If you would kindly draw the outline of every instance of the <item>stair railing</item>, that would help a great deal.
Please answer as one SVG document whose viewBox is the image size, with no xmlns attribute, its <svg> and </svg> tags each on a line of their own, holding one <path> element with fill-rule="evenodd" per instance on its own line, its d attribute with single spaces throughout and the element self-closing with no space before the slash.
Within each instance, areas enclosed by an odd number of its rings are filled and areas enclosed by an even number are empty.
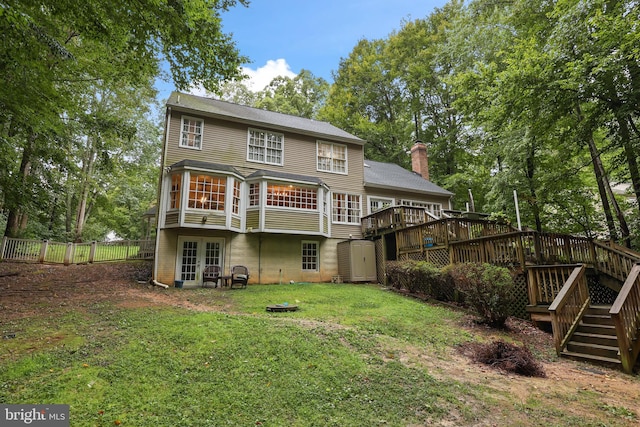
<svg viewBox="0 0 640 427">
<path fill-rule="evenodd" d="M 590 298 L 587 285 L 586 272 L 586 265 L 580 265 L 574 269 L 555 299 L 549 308 L 552 323 L 554 340 L 557 354 L 560 355 L 566 346 L 568 341 L 579 324 L 590 303 Z"/>
<path fill-rule="evenodd" d="M 594 244 L 594 250 L 596 259 L 594 263 L 597 269 L 621 281 L 625 281 L 635 263 L 640 261 L 636 252 L 635 256 L 631 251 L 621 251 L 602 243 L 596 241 Z"/>
<path fill-rule="evenodd" d="M 636 263 L 632 268 L 623 286 L 610 311 L 616 330 L 622 365 L 624 372 L 631 374 L 640 349 L 640 263 Z"/>
</svg>

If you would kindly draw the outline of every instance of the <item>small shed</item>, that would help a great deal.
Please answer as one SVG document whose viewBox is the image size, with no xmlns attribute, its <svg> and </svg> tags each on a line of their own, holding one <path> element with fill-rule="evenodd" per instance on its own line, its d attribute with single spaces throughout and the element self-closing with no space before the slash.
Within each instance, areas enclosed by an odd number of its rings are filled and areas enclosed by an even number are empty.
<svg viewBox="0 0 640 427">
<path fill-rule="evenodd" d="M 367 240 L 354 239 L 341 242 L 337 244 L 338 264 L 338 272 L 344 282 L 377 282 L 375 245 L 373 241 Z"/>
</svg>

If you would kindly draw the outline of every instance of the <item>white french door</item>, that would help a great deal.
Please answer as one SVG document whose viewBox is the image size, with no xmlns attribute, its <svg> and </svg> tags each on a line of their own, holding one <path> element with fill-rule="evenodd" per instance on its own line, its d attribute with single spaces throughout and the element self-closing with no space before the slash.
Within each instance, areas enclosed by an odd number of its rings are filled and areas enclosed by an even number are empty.
<svg viewBox="0 0 640 427">
<path fill-rule="evenodd" d="M 179 236 L 178 241 L 176 280 L 182 280 L 184 286 L 202 286 L 202 273 L 207 266 L 214 265 L 219 265 L 224 272 L 224 267 L 223 263 L 224 239 L 220 238 L 207 238 L 188 236 Z"/>
</svg>

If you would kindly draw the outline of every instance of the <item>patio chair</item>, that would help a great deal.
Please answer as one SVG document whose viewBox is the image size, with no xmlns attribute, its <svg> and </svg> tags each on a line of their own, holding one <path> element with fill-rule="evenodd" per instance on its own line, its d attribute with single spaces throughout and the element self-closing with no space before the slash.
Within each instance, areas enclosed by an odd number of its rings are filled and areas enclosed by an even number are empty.
<svg viewBox="0 0 640 427">
<path fill-rule="evenodd" d="M 206 282 L 214 282 L 214 287 L 218 287 L 218 282 L 221 276 L 221 267 L 217 265 L 212 265 L 205 268 L 203 272 L 203 278 L 202 287 L 206 287 Z"/>
<path fill-rule="evenodd" d="M 231 282 L 230 287 L 232 290 L 235 284 L 239 285 L 243 288 L 246 288 L 249 277 L 249 272 L 247 267 L 241 265 L 237 265 L 232 267 L 231 272 Z"/>
</svg>

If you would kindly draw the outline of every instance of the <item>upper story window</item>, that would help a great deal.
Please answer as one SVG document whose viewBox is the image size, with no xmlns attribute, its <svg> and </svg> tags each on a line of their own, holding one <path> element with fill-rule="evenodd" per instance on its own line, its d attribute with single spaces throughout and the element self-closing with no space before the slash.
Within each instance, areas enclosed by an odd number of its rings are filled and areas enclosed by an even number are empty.
<svg viewBox="0 0 640 427">
<path fill-rule="evenodd" d="M 273 206 L 311 210 L 317 210 L 317 190 L 313 188 L 300 187 L 292 185 L 287 185 L 273 184 L 269 183 L 267 186 L 267 206 Z"/>
<path fill-rule="evenodd" d="M 358 195 L 342 193 L 332 193 L 332 220 L 337 223 L 360 224 L 361 210 L 360 196 Z"/>
<path fill-rule="evenodd" d="M 347 147 L 344 145 L 317 141 L 317 170 L 335 173 L 346 174 L 347 172 Z"/>
<path fill-rule="evenodd" d="M 188 207 L 192 208 L 209 210 L 224 211 L 226 187 L 227 178 L 192 173 L 190 179 L 189 188 Z"/>
<path fill-rule="evenodd" d="M 180 206 L 181 184 L 181 180 L 182 174 L 173 174 L 171 177 L 170 201 L 169 209 L 178 209 Z"/>
<path fill-rule="evenodd" d="M 277 165 L 283 165 L 283 144 L 284 138 L 283 134 L 255 129 L 249 129 L 248 139 L 247 160 L 249 161 Z"/>
<path fill-rule="evenodd" d="M 252 183 L 250 184 L 249 185 L 249 206 L 252 207 L 259 206 L 260 204 L 260 183 Z"/>
<path fill-rule="evenodd" d="M 180 147 L 193 148 L 198 150 L 202 148 L 203 120 L 190 117 L 182 116 L 182 123 L 180 141 Z"/>
</svg>

